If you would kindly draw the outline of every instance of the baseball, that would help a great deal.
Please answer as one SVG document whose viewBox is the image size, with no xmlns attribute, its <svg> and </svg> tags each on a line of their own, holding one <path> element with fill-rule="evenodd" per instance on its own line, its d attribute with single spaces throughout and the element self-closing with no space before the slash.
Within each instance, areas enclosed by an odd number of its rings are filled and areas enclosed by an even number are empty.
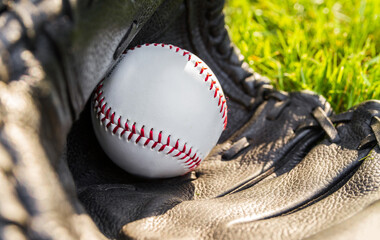
<svg viewBox="0 0 380 240">
<path fill-rule="evenodd" d="M 175 46 L 166 44 L 145 44 L 125 51 L 121 57 L 115 65 L 98 85 L 94 92 L 92 103 L 92 121 L 95 134 L 102 148 L 112 161 L 127 172 L 137 175 L 150 178 L 163 178 L 183 175 L 195 169 L 202 161 L 216 144 L 227 123 L 227 106 L 223 91 L 216 77 L 209 67 L 195 55 L 185 50 Z"/>
</svg>

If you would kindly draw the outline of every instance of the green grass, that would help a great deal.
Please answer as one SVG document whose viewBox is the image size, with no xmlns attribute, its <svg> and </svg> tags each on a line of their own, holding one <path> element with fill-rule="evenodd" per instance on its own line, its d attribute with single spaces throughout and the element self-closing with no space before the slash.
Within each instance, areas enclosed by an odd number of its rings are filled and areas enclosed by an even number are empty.
<svg viewBox="0 0 380 240">
<path fill-rule="evenodd" d="M 306 89 L 311 90 L 323 95 L 331 104 L 337 113 L 343 111 L 363 101 L 371 99 L 380 99 L 380 0 L 359 1 L 307 0 L 228 0 L 224 10 L 230 35 L 233 41 L 241 51 L 249 65 L 257 72 L 270 78 L 277 89 L 292 91 Z"/>
</svg>

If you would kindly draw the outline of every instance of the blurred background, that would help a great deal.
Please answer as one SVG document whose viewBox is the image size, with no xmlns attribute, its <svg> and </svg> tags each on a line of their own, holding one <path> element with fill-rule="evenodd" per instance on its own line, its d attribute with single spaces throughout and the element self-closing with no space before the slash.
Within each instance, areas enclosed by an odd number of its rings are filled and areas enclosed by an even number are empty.
<svg viewBox="0 0 380 240">
<path fill-rule="evenodd" d="M 371 99 L 380 99 L 380 0 L 345 1 L 323 0 L 228 0 L 224 10 L 230 36 L 252 68 L 259 73 L 270 78 L 274 86 L 278 89 L 289 91 L 305 89 L 311 90 L 323 95 L 332 105 L 336 112 L 341 112 L 363 101 Z"/>
</svg>

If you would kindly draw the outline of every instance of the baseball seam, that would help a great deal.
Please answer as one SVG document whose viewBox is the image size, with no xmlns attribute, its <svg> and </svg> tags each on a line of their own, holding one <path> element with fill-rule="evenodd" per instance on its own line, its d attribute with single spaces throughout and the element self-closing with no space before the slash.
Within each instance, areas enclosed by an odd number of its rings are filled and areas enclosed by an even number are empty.
<svg viewBox="0 0 380 240">
<path fill-rule="evenodd" d="M 103 79 L 98 85 L 95 91 L 94 98 L 94 109 L 96 115 L 108 130 L 111 126 L 115 126 L 111 130 L 113 134 L 119 134 L 119 137 L 128 136 L 126 139 L 129 143 L 132 139 L 136 144 L 145 139 L 144 146 L 145 147 L 149 145 L 152 150 L 160 148 L 156 151 L 164 153 L 180 160 L 188 159 L 184 162 L 187 172 L 191 171 L 197 167 L 201 163 L 202 159 L 196 151 L 192 157 L 193 147 L 188 148 L 186 142 L 181 148 L 180 139 L 172 142 L 171 135 L 167 136 L 166 143 L 163 142 L 162 131 L 157 131 L 152 128 L 149 130 L 149 134 L 146 134 L 145 126 L 143 125 L 140 130 L 136 129 L 136 121 L 132 124 L 128 124 L 129 120 L 126 120 L 124 126 L 121 122 L 122 115 L 116 120 L 115 118 L 116 114 L 108 105 L 102 90 L 103 84 Z M 227 107 L 226 100 L 219 88 L 216 81 L 212 79 L 212 75 L 203 64 L 203 61 L 195 61 L 194 68 L 200 67 L 200 74 L 204 75 L 204 81 L 206 82 L 210 81 L 210 91 L 214 91 L 213 97 L 218 99 L 218 107 L 220 107 L 219 111 L 222 115 L 223 123 L 223 128 L 225 129 L 227 122 Z M 192 55 L 187 51 L 173 45 L 161 44 L 156 43 L 152 44 L 147 43 L 145 46 L 159 46 L 163 47 L 168 46 L 170 50 L 174 50 L 176 54 L 182 52 L 182 56 L 187 57 L 187 61 L 191 61 Z M 137 46 L 123 52 L 124 56 L 128 51 L 132 51 L 136 48 L 141 48 L 142 44 Z M 175 142 L 174 146 L 170 143 Z M 169 151 L 164 149 L 170 149 Z"/>
</svg>

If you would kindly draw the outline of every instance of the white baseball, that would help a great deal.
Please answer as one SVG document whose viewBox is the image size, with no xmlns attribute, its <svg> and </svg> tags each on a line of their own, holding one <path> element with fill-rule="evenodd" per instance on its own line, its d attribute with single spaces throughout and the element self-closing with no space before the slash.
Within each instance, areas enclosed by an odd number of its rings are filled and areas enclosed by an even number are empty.
<svg viewBox="0 0 380 240">
<path fill-rule="evenodd" d="M 92 120 L 95 133 L 100 144 L 110 159 L 127 172 L 141 176 L 153 178 L 173 177 L 185 174 L 198 166 L 216 144 L 227 123 L 227 110 L 226 101 L 221 86 L 213 73 L 205 63 L 192 53 L 172 45 L 162 44 L 146 44 L 129 50 L 123 54 L 119 61 L 98 86 L 95 91 L 92 103 Z"/>
</svg>

